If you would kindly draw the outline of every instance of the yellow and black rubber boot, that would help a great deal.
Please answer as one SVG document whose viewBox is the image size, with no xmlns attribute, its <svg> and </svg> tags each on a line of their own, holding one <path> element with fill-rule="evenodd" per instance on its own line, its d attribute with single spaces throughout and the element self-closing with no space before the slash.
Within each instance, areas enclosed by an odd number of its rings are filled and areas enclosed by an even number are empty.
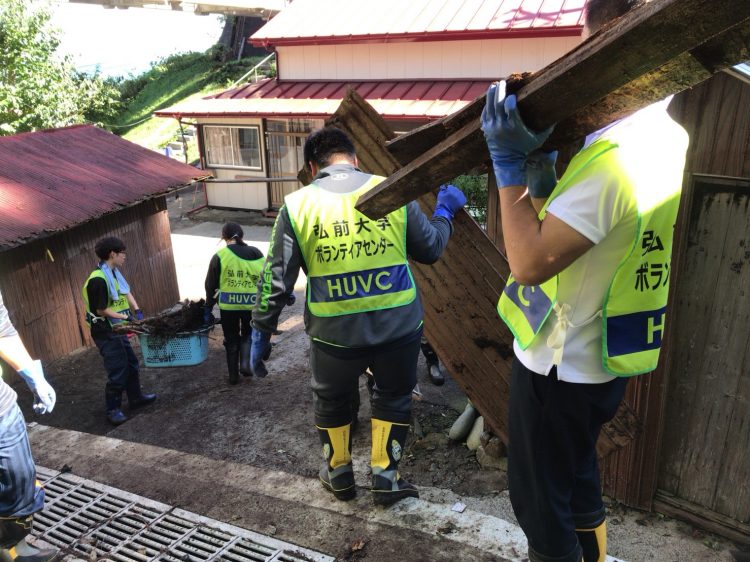
<svg viewBox="0 0 750 562">
<path fill-rule="evenodd" d="M 27 543 L 26 538 L 31 529 L 33 516 L 29 515 L 22 517 L 0 517 L 0 561 L 5 562 L 48 562 L 55 558 L 59 551 L 55 549 L 39 549 Z"/>
<path fill-rule="evenodd" d="M 356 493 L 351 457 L 351 424 L 333 428 L 325 428 L 317 427 L 322 445 L 323 456 L 326 464 L 320 470 L 319 477 L 324 487 L 330 491 L 338 500 L 347 501 L 353 499 Z"/>
<path fill-rule="evenodd" d="M 583 551 L 583 562 L 604 562 L 606 558 L 607 537 L 606 536 L 606 521 L 602 520 L 598 525 L 576 528 L 576 532 L 578 539 Z"/>
<path fill-rule="evenodd" d="M 402 457 L 409 428 L 409 424 L 396 423 L 372 418 L 372 452 L 371 456 L 373 501 L 377 505 L 389 506 L 404 498 L 411 497 L 420 497 L 417 488 L 400 477 L 398 470 L 398 464 Z"/>
</svg>

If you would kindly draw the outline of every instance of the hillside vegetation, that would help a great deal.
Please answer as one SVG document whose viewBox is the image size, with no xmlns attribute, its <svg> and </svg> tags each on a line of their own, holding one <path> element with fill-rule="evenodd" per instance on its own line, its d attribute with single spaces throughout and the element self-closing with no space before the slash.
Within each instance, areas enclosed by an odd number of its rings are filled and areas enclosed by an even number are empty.
<svg viewBox="0 0 750 562">
<path fill-rule="evenodd" d="M 206 53 L 189 53 L 174 55 L 153 63 L 151 69 L 141 75 L 122 80 L 119 85 L 122 103 L 122 110 L 108 127 L 115 133 L 142 146 L 153 149 L 161 149 L 170 141 L 174 139 L 180 128 L 174 119 L 153 117 L 153 112 L 195 97 L 200 98 L 225 89 L 260 62 L 260 57 L 244 59 L 240 61 L 221 62 L 215 49 Z M 275 74 L 275 67 L 262 70 L 264 76 Z"/>
</svg>

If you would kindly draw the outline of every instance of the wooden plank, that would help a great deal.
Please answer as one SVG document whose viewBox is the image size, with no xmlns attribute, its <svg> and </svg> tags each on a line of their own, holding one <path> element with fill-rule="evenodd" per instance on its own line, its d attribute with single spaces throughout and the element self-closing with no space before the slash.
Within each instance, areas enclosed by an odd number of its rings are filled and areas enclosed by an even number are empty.
<svg viewBox="0 0 750 562">
<path fill-rule="evenodd" d="M 744 0 L 726 0 L 719 9 L 711 0 L 654 0 L 631 12 L 560 59 L 532 76 L 529 81 L 518 93 L 519 106 L 530 128 L 541 130 L 557 122 L 556 128 L 545 147 L 549 149 L 569 144 L 573 138 L 593 131 L 615 119 L 623 117 L 659 99 L 704 81 L 713 73 L 750 58 L 750 4 Z M 361 197 L 357 208 L 371 218 L 380 217 L 424 193 L 426 177 L 441 183 L 487 160 L 488 156 L 481 131 L 474 120 L 468 122 L 437 145 L 422 154 L 387 180 Z M 475 102 L 466 110 L 475 114 L 480 102 Z"/>
<path fill-rule="evenodd" d="M 448 371 L 482 414 L 491 431 L 507 442 L 507 416 L 513 336 L 496 314 L 495 305 L 509 273 L 508 264 L 493 242 L 466 212 L 460 211 L 453 220 L 454 233 L 441 259 L 435 265 L 411 264 L 425 310 L 425 334 Z M 331 121 L 350 134 L 360 156 L 360 146 L 367 146 L 360 158 L 361 168 L 371 173 L 384 173 L 396 161 L 381 141 L 373 142 L 368 129 L 373 126 L 376 137 L 382 129 L 377 123 L 380 116 L 354 92 L 350 91 Z M 604 431 L 598 450 L 602 456 L 609 454 L 633 438 L 641 426 L 632 410 L 625 404 L 619 414 Z M 435 194 L 429 193 L 418 199 L 422 208 L 429 216 L 435 204 Z"/>
<path fill-rule="evenodd" d="M 723 458 L 722 471 L 717 486 L 716 500 L 714 505 L 716 511 L 730 516 L 737 521 L 750 521 L 750 487 L 736 485 L 740 482 L 750 482 L 750 341 L 749 339 L 739 371 L 743 374 L 739 379 L 737 387 L 732 396 L 734 402 L 732 415 L 727 428 L 728 442 Z M 746 308 L 744 314 L 746 327 L 749 319 Z M 743 289 L 746 295 L 749 289 L 745 280 Z"/>
<path fill-rule="evenodd" d="M 750 200 L 748 193 L 731 189 L 723 194 L 729 208 L 729 219 L 723 229 L 727 234 L 720 247 L 721 258 L 718 283 L 711 289 L 720 297 L 716 300 L 710 323 L 705 326 L 707 342 L 703 365 L 700 370 L 701 385 L 694 429 L 702 428 L 701 435 L 695 435 L 692 446 L 696 446 L 688 469 L 683 471 L 680 487 L 680 496 L 739 520 L 747 519 L 750 508 L 750 491 L 746 485 L 738 487 L 737 482 L 750 482 L 750 408 L 737 393 L 740 388 L 750 386 L 750 375 L 743 369 L 748 342 L 747 327 L 750 320 L 750 278 L 746 267 L 750 259 L 750 253 L 745 246 L 745 241 L 750 239 L 750 226 L 748 211 Z M 698 415 L 707 410 L 709 414 L 701 419 Z M 709 228 L 720 228 L 714 222 Z"/>
<path fill-rule="evenodd" d="M 502 226 L 499 202 L 499 192 L 496 183 L 496 179 L 493 172 L 488 173 L 486 233 L 503 255 L 506 255 L 505 247 L 502 232 Z"/>
<path fill-rule="evenodd" d="M 717 299 L 713 290 L 706 289 L 715 287 L 719 281 L 720 264 L 730 207 L 717 201 L 717 195 L 697 190 L 689 230 L 690 236 L 682 275 L 672 305 L 673 315 L 680 320 L 675 326 L 674 341 L 680 341 L 681 354 L 673 356 L 671 371 L 675 376 L 670 379 L 666 417 L 671 422 L 665 428 L 659 484 L 660 488 L 682 497 L 686 473 L 695 472 L 691 465 L 700 457 L 705 464 L 695 467 L 701 470 L 712 471 L 712 459 L 703 456 L 705 417 L 710 414 L 711 406 L 703 400 L 704 395 L 712 396 L 711 387 L 705 384 L 706 373 L 701 371 L 708 346 L 707 331 Z M 711 383 L 718 383 L 714 373 Z"/>
<path fill-rule="evenodd" d="M 695 504 L 676 497 L 666 492 L 658 490 L 653 505 L 654 511 L 686 521 L 698 527 L 727 538 L 741 544 L 750 544 L 750 525 L 735 520 Z"/>
<path fill-rule="evenodd" d="M 386 142 L 387 149 L 403 165 L 412 161 L 420 155 L 446 139 L 449 136 L 471 122 L 478 122 L 482 113 L 485 103 L 485 95 L 481 95 L 459 111 L 453 113 L 414 129 Z M 506 89 L 508 93 L 517 93 L 528 81 L 532 77 L 531 72 L 521 74 L 513 74 L 505 78 L 506 82 Z"/>
</svg>

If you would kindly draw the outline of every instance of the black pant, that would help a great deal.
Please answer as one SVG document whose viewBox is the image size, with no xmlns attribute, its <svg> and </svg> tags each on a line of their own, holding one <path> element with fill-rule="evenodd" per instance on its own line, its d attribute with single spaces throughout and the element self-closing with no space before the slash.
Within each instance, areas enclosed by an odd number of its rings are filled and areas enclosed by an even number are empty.
<svg viewBox="0 0 750 562">
<path fill-rule="evenodd" d="M 220 315 L 225 345 L 232 346 L 239 345 L 241 340 L 250 338 L 252 329 L 250 323 L 252 316 L 252 311 L 238 310 L 220 310 Z"/>
<path fill-rule="evenodd" d="M 509 409 L 509 430 L 508 469 L 510 499 L 516 516 L 529 542 L 530 552 L 545 557 L 567 560 L 566 555 L 577 552 L 578 542 L 575 527 L 593 528 L 605 518 L 595 445 L 602 425 L 612 419 L 624 394 L 628 378 L 617 378 L 604 384 L 583 384 L 558 381 L 556 367 L 546 376 L 531 372 L 516 359 L 513 365 Z"/>
<path fill-rule="evenodd" d="M 92 336 L 103 358 L 104 366 L 107 372 L 108 378 L 106 385 L 106 391 L 111 394 L 127 390 L 131 379 L 137 380 L 139 375 L 139 361 L 134 352 L 127 336 L 110 332 Z"/>
<path fill-rule="evenodd" d="M 337 348 L 312 341 L 310 357 L 315 421 L 317 426 L 326 428 L 337 427 L 350 423 L 352 418 L 352 394 L 360 376 L 368 366 L 376 381 L 372 398 L 372 418 L 398 423 L 409 423 L 411 415 L 411 393 L 416 384 L 417 361 L 420 348 L 421 329 L 413 335 L 398 341 L 382 346 L 366 348 Z"/>
</svg>

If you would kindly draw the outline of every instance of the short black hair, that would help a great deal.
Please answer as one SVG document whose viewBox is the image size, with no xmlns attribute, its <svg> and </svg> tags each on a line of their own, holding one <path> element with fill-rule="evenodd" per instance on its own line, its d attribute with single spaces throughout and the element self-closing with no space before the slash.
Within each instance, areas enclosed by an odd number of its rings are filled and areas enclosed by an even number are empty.
<svg viewBox="0 0 750 562">
<path fill-rule="evenodd" d="M 306 139 L 303 152 L 305 164 L 312 162 L 321 167 L 328 166 L 333 155 L 340 154 L 346 154 L 349 158 L 354 159 L 356 155 L 354 144 L 345 132 L 333 126 L 327 126 L 311 133 Z"/>
<path fill-rule="evenodd" d="M 100 260 L 105 261 L 109 258 L 111 252 L 119 253 L 125 251 L 126 247 L 123 241 L 116 237 L 105 237 L 97 242 L 95 246 L 95 253 Z"/>
<path fill-rule="evenodd" d="M 221 236 L 223 240 L 228 241 L 234 239 L 237 243 L 241 245 L 245 245 L 243 241 L 244 233 L 243 229 L 238 223 L 232 222 L 228 222 L 223 225 Z"/>
<path fill-rule="evenodd" d="M 585 19 L 586 25 L 590 33 L 594 33 L 607 23 L 620 17 L 635 7 L 643 3 L 644 0 L 587 0 L 585 7 Z"/>
</svg>

